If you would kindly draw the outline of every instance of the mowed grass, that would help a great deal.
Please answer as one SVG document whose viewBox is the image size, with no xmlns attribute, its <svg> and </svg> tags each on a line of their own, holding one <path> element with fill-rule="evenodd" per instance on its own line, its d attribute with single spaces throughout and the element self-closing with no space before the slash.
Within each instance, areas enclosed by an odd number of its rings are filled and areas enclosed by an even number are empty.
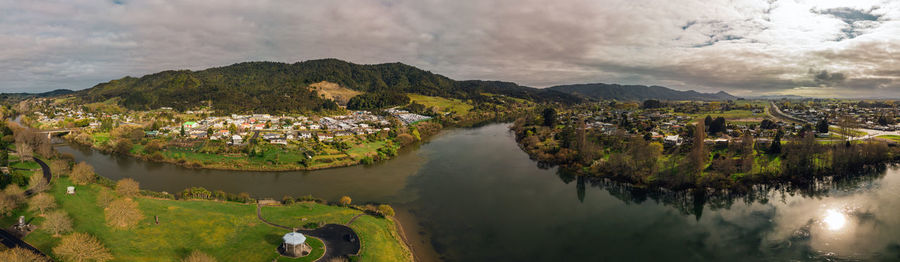
<svg viewBox="0 0 900 262">
<path fill-rule="evenodd" d="M 368 215 L 362 215 L 349 225 L 359 235 L 362 245 L 362 249 L 360 253 L 360 261 L 410 261 L 411 253 L 402 243 L 396 227 L 392 220 Z M 329 224 L 327 223 L 346 224 L 354 217 L 363 213 L 357 210 L 333 206 L 329 206 L 310 203 L 300 203 L 289 206 L 291 208 L 273 207 L 263 207 L 262 214 L 268 220 L 274 223 L 299 228 L 309 223 Z"/>
<path fill-rule="evenodd" d="M 275 252 L 285 231 L 262 223 L 256 216 L 256 206 L 227 202 L 205 201 L 189 201 L 140 198 L 136 199 L 145 218 L 134 228 L 127 230 L 112 229 L 105 224 L 104 210 L 96 204 L 96 194 L 102 187 L 98 185 L 76 186 L 77 195 L 65 195 L 65 188 L 73 184 L 65 177 L 55 182 L 50 192 L 56 198 L 58 203 L 73 219 L 75 231 L 88 233 L 100 239 L 116 258 L 114 261 L 178 261 L 194 250 L 199 250 L 224 261 L 309 261 L 323 254 L 322 243 L 313 238 L 307 238 L 314 251 L 312 255 L 297 260 L 282 257 Z M 391 220 L 365 215 L 351 225 L 359 234 L 365 246 L 360 261 L 409 261 L 409 251 L 402 245 Z M 362 211 L 313 203 L 301 203 L 296 205 L 264 208 L 264 215 L 274 221 L 290 225 L 304 217 L 312 221 L 327 223 L 344 223 Z M 27 242 L 48 253 L 58 244 L 59 239 L 39 230 L 25 237 Z M 153 216 L 159 216 L 160 224 L 155 224 Z M 32 218 L 32 214 L 20 210 L 17 214 L 22 213 Z M 39 225 L 43 218 L 38 217 L 34 222 Z"/>
<path fill-rule="evenodd" d="M 383 147 L 388 143 L 385 141 L 381 141 L 369 142 L 367 141 L 362 143 L 358 144 L 347 150 L 347 154 L 351 157 L 358 160 L 367 156 L 374 156 L 378 154 L 377 150 Z"/>
<path fill-rule="evenodd" d="M 705 113 L 689 114 L 689 116 L 693 117 L 694 121 L 702 120 L 708 115 L 713 118 L 722 117 L 728 120 L 738 119 L 759 118 L 765 117 L 765 113 L 755 113 L 750 110 L 730 110 L 722 112 L 716 111 Z"/>
<path fill-rule="evenodd" d="M 425 105 L 427 107 L 432 107 L 438 112 L 452 112 L 458 115 L 464 115 L 468 113 L 473 107 L 473 106 L 458 99 L 445 98 L 439 97 L 426 96 L 417 94 L 407 94 L 412 101 L 421 104 Z"/>
<path fill-rule="evenodd" d="M 900 142 L 900 135 L 881 135 L 876 137 L 881 138 L 892 140 L 896 142 Z"/>
</svg>

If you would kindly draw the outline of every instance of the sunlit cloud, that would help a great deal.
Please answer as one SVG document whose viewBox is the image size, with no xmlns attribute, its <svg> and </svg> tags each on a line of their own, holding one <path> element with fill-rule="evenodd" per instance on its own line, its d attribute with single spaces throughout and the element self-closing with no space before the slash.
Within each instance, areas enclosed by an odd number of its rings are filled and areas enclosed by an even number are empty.
<svg viewBox="0 0 900 262">
<path fill-rule="evenodd" d="M 230 0 L 150 1 L 22 1 L 0 0 L 0 91 L 44 91 L 58 88 L 81 89 L 128 75 L 135 76 L 171 69 L 200 69 L 246 61 L 264 60 L 286 62 L 332 57 L 359 63 L 402 62 L 457 79 L 505 80 L 536 87 L 591 82 L 658 85 L 704 91 L 725 90 L 739 95 L 798 94 L 814 96 L 900 96 L 900 59 L 900 3 L 893 1 L 814 1 L 792 0 L 764 1 L 652 1 L 648 0 L 560 1 L 515 0 L 487 1 L 418 1 L 410 0 L 388 1 L 236 1 Z"/>
</svg>

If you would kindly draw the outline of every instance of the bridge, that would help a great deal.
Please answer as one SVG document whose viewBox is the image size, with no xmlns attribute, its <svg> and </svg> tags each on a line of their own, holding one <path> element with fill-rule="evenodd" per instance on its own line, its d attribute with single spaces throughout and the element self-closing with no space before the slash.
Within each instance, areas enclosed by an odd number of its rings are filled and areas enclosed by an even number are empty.
<svg viewBox="0 0 900 262">
<path fill-rule="evenodd" d="M 48 139 L 52 138 L 53 134 L 58 134 L 69 133 L 73 131 L 74 131 L 78 130 L 74 128 L 70 128 L 68 129 L 64 129 L 44 130 L 34 130 L 35 133 L 43 134 L 47 134 Z"/>
</svg>

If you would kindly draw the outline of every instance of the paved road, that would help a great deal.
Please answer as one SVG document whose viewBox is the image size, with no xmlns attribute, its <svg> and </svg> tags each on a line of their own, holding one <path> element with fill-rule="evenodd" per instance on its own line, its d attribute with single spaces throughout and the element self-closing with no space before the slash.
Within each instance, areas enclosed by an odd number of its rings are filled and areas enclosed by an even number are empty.
<svg viewBox="0 0 900 262">
<path fill-rule="evenodd" d="M 306 235 L 318 238 L 324 242 L 326 251 L 324 255 L 316 261 L 327 261 L 332 258 L 341 257 L 346 257 L 350 255 L 358 255 L 361 245 L 358 236 L 353 229 L 345 225 L 333 224 L 328 224 L 313 230 L 307 230 L 301 229 L 295 231 Z M 293 230 L 293 228 L 286 226 L 273 223 L 263 218 L 261 214 L 261 209 L 262 205 L 257 204 L 257 213 L 258 219 L 267 224 L 276 227 L 289 230 Z"/>
<path fill-rule="evenodd" d="M 44 162 L 38 158 L 37 157 L 33 157 L 34 161 L 38 163 L 41 166 L 45 180 L 49 184 L 52 178 L 52 175 L 50 167 Z M 29 196 L 35 193 L 30 189 L 29 189 L 25 191 L 26 196 Z"/>
<path fill-rule="evenodd" d="M 900 135 L 900 131 L 886 131 L 870 129 L 862 128 L 853 128 L 853 130 L 863 132 L 867 134 L 862 136 L 849 137 L 848 140 L 862 140 L 873 139 L 883 135 Z M 774 102 L 771 102 L 771 106 L 774 110 L 777 115 L 781 116 L 780 118 L 803 123 L 809 123 L 814 124 L 792 116 L 788 114 L 781 111 Z M 830 127 L 835 128 L 841 128 L 835 125 L 830 125 Z M 771 114 L 769 115 L 778 118 L 777 116 Z M 845 136 L 840 134 L 838 135 Z"/>
<path fill-rule="evenodd" d="M 30 250 L 35 253 L 45 257 L 52 260 L 51 258 L 36 248 L 12 234 L 8 232 L 4 229 L 0 229 L 0 243 L 10 248 L 21 247 Z M 52 175 L 49 166 L 41 160 L 37 158 L 33 159 L 41 166 L 43 170 L 43 174 L 45 178 L 48 183 L 52 179 Z M 27 190 L 25 195 L 30 195 L 34 193 L 30 191 L 32 190 Z"/>
</svg>

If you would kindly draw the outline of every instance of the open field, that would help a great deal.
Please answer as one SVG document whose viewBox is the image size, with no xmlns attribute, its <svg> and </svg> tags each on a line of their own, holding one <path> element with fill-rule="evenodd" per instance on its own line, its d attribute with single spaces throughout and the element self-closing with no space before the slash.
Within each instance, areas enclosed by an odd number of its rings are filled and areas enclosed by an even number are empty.
<svg viewBox="0 0 900 262">
<path fill-rule="evenodd" d="M 319 94 L 323 96 L 327 99 L 331 99 L 341 105 L 346 105 L 350 98 L 351 98 L 362 93 L 362 92 L 357 91 L 344 87 L 332 82 L 323 81 L 316 83 L 310 84 L 309 87 L 315 90 Z"/>
<path fill-rule="evenodd" d="M 77 186 L 77 195 L 65 195 L 65 187 L 73 184 L 65 177 L 55 182 L 50 192 L 56 199 L 60 207 L 72 217 L 75 231 L 88 233 L 98 238 L 116 257 L 115 261 L 177 261 L 196 249 L 216 257 L 221 261 L 310 261 L 324 253 L 322 242 L 313 238 L 307 240 L 314 250 L 312 255 L 298 259 L 290 259 L 277 254 L 276 249 L 281 243 L 281 237 L 286 230 L 268 226 L 256 218 L 256 206 L 229 202 L 168 200 L 140 197 L 136 199 L 144 216 L 140 223 L 132 229 L 124 230 L 111 229 L 105 222 L 103 209 L 96 202 L 97 194 L 103 186 L 97 185 Z M 402 245 L 391 220 L 366 215 L 356 220 L 351 226 L 359 234 L 364 246 L 360 257 L 360 261 L 401 261 L 409 259 L 409 251 Z M 294 205 L 269 207 L 264 207 L 265 215 L 275 221 L 291 225 L 299 224 L 302 218 L 320 223 L 345 223 L 352 217 L 363 212 L 352 209 L 313 203 L 299 203 Z M 59 238 L 38 229 L 25 238 L 27 242 L 48 253 L 59 243 Z M 17 216 L 36 217 L 33 223 L 40 225 L 44 218 L 25 211 L 24 207 L 16 210 L 15 214 L 0 219 L 3 227 L 12 224 Z M 154 223 L 154 215 L 159 217 L 160 224 Z"/>
<path fill-rule="evenodd" d="M 762 120 L 766 115 L 763 113 L 755 113 L 750 110 L 730 110 L 722 112 L 713 112 L 692 114 L 688 114 L 688 116 L 692 117 L 694 121 L 702 120 L 708 115 L 712 117 L 712 118 L 723 117 L 727 120 L 740 121 L 744 121 L 748 122 L 758 120 Z"/>
<path fill-rule="evenodd" d="M 473 107 L 473 106 L 458 99 L 437 97 L 426 96 L 417 94 L 407 94 L 413 102 L 425 105 L 428 108 L 433 107 L 436 112 L 452 112 L 458 115 L 464 115 L 468 113 Z"/>
</svg>

